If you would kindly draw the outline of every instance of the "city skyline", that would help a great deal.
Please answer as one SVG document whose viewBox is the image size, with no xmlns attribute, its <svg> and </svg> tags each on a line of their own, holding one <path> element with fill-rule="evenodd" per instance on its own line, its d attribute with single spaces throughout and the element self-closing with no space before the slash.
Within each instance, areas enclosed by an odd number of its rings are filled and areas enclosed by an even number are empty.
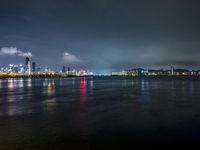
<svg viewBox="0 0 200 150">
<path fill-rule="evenodd" d="M 78 76 L 102 76 L 100 75 L 107 76 L 199 76 L 200 74 L 200 69 L 195 69 L 197 70 L 192 69 L 182 68 L 177 68 L 174 66 L 170 66 L 169 68 L 163 69 L 164 68 L 155 69 L 146 67 L 140 68 L 136 67 L 128 68 L 123 68 L 123 70 L 114 71 L 114 70 L 110 72 L 102 73 L 93 72 L 92 70 L 88 70 L 87 68 L 83 68 L 79 69 L 72 68 L 66 65 L 64 65 L 58 70 L 54 70 L 47 66 L 43 67 L 39 65 L 34 61 L 31 61 L 30 56 L 26 56 L 24 64 L 23 63 L 17 64 L 9 64 L 9 66 L 5 67 L 0 67 L 0 74 L 5 77 L 6 74 L 8 78 L 9 77 L 15 77 L 15 76 L 19 77 L 23 77 L 23 75 L 33 75 L 33 77 L 38 75 L 61 75 L 61 77 Z"/>
<path fill-rule="evenodd" d="M 4 66 L 1 65 L 0 68 L 0 72 L 13 72 L 13 70 L 14 69 L 16 73 L 34 74 L 35 73 L 66 73 L 71 71 L 76 72 L 81 72 L 84 70 L 89 73 L 90 76 L 91 74 L 91 73 L 95 75 L 109 75 L 116 74 L 121 75 L 122 72 L 122 75 L 124 71 L 135 70 L 139 70 L 140 73 L 142 69 L 145 72 L 163 71 L 167 72 L 173 70 L 173 71 L 178 70 L 178 72 L 190 72 L 192 76 L 194 71 L 195 72 L 198 74 L 200 73 L 200 67 L 195 68 L 197 69 L 191 68 L 183 67 L 173 65 L 169 66 L 161 67 L 150 67 L 146 66 L 140 67 L 135 66 L 128 68 L 122 68 L 121 70 L 117 69 L 119 70 L 114 69 L 109 71 L 111 72 L 104 72 L 98 71 L 94 72 L 93 70 L 88 70 L 88 68 L 79 68 L 75 66 L 74 67 L 70 66 L 67 64 L 63 64 L 57 69 L 52 69 L 52 67 L 47 64 L 40 64 L 39 62 L 39 66 L 35 61 L 30 59 L 31 57 L 32 59 L 32 55 L 30 52 L 22 52 L 26 54 L 24 55 L 23 56 L 25 60 L 24 64 L 23 62 L 22 62 L 14 64 L 15 63 L 10 63 Z M 31 55 L 25 55 L 29 53 L 31 54 Z M 16 71 L 16 66 L 18 68 Z M 0 54 L 1 56 L 1 52 Z"/>
<path fill-rule="evenodd" d="M 11 1 L 2 1 L 0 8 L 0 17 L 2 21 L 0 25 L 0 65 L 5 66 L 12 62 L 14 64 L 22 62 L 22 57 L 29 56 L 36 62 L 50 66 L 53 70 L 59 70 L 63 65 L 67 65 L 71 67 L 83 68 L 87 68 L 96 72 L 109 72 L 126 68 L 142 67 L 157 68 L 167 68 L 170 66 L 175 66 L 183 68 L 194 69 L 200 68 L 199 42 L 200 38 L 199 34 L 200 14 L 198 7 L 198 2 L 181 1 L 177 0 L 163 2 L 155 0 L 148 2 L 143 0 L 137 1 L 131 1 L 127 0 L 123 1 L 101 0 L 72 1 L 70 0 L 57 2 L 53 0 L 48 1 L 24 1 L 20 2 L 9 0 Z"/>
</svg>

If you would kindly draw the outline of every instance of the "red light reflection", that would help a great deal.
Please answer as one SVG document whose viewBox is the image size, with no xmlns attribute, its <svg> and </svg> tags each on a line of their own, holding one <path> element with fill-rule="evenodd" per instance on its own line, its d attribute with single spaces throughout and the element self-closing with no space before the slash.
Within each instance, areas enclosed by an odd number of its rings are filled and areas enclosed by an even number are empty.
<svg viewBox="0 0 200 150">
<path fill-rule="evenodd" d="M 86 98 L 86 79 L 83 77 L 84 78 L 80 78 L 80 100 L 81 102 L 85 102 Z"/>
</svg>

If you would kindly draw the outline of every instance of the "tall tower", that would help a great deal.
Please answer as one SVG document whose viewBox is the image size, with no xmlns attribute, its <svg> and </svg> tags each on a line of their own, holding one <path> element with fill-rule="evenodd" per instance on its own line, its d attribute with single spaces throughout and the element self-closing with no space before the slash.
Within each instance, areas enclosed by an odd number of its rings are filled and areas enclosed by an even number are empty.
<svg viewBox="0 0 200 150">
<path fill-rule="evenodd" d="M 30 74 L 31 70 L 30 69 L 30 61 L 29 57 L 26 57 L 25 60 L 25 69 L 24 69 L 26 74 Z"/>
<path fill-rule="evenodd" d="M 174 66 L 171 66 L 171 75 L 174 75 Z"/>
<path fill-rule="evenodd" d="M 36 71 L 36 62 L 32 62 L 32 72 L 35 73 Z"/>
<path fill-rule="evenodd" d="M 71 70 L 69 66 L 67 70 L 69 72 Z"/>
<path fill-rule="evenodd" d="M 62 73 L 65 73 L 66 72 L 66 68 L 67 67 L 63 66 L 62 71 Z"/>
</svg>

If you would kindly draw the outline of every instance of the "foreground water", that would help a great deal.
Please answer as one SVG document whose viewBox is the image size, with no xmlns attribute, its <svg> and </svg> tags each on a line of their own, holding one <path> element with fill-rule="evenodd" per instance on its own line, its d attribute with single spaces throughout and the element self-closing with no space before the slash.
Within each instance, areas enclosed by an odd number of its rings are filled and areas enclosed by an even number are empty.
<svg viewBox="0 0 200 150">
<path fill-rule="evenodd" d="M 38 149 L 51 148 L 56 149 L 68 146 L 72 148 L 82 147 L 103 146 L 111 143 L 116 144 L 132 143 L 153 143 L 162 142 L 166 143 L 189 142 L 198 142 L 200 139 L 200 79 L 194 79 L 152 78 L 93 78 L 44 79 L 12 79 L 0 80 L 0 149 L 15 149 Z"/>
</svg>

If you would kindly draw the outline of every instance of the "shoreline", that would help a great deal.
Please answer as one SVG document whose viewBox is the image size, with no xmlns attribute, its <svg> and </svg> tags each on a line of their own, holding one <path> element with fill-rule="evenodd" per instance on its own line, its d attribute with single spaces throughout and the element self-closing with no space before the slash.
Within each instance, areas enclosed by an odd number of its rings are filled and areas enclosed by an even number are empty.
<svg viewBox="0 0 200 150">
<path fill-rule="evenodd" d="M 112 76 L 114 75 L 106 76 L 93 75 L 91 76 L 92 75 L 84 76 L 74 76 L 58 75 L 53 75 L 44 74 L 40 75 L 14 75 L 16 76 L 8 75 L 0 75 L 0 80 L 5 79 L 53 79 L 62 78 L 60 79 L 69 78 L 109 78 L 116 79 L 114 78 L 120 79 L 118 78 L 125 79 L 125 78 L 130 79 L 130 78 L 133 79 L 200 79 L 200 76 L 194 75 L 182 75 L 176 76 L 178 75 L 173 76 L 167 75 L 148 76 Z"/>
</svg>

